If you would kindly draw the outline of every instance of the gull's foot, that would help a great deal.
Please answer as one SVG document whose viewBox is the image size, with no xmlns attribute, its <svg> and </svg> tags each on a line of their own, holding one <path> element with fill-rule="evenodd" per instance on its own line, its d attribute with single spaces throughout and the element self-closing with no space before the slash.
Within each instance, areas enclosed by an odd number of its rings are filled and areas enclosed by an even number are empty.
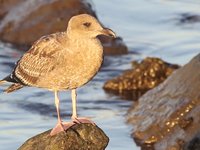
<svg viewBox="0 0 200 150">
<path fill-rule="evenodd" d="M 73 117 L 73 115 L 71 118 L 73 123 L 79 123 L 77 124 L 85 123 L 89 123 L 95 125 L 96 125 L 93 121 L 87 118 L 84 118 L 80 117 L 82 118 L 77 117 Z"/>
<path fill-rule="evenodd" d="M 61 122 L 59 123 L 56 124 L 56 125 L 51 131 L 50 135 L 52 136 L 57 134 L 61 132 L 66 130 L 75 124 L 76 123 L 70 122 L 63 122 L 65 123 Z"/>
</svg>

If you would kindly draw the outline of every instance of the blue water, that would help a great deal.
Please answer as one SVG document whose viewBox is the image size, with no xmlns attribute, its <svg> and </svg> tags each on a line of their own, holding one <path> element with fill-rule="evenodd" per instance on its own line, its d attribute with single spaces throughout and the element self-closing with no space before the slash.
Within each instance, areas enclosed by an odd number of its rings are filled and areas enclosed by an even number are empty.
<svg viewBox="0 0 200 150">
<path fill-rule="evenodd" d="M 123 100 L 119 97 L 107 94 L 102 90 L 103 83 L 108 79 L 113 77 L 132 66 L 128 63 L 132 60 L 140 60 L 148 56 L 154 56 L 159 57 L 169 62 L 183 65 L 200 52 L 200 22 L 180 22 L 184 13 L 195 15 L 200 15 L 200 2 L 193 0 L 116 0 L 93 0 L 92 2 L 100 20 L 106 26 L 113 29 L 116 33 L 122 37 L 129 48 L 129 54 L 120 56 L 106 56 L 104 65 L 101 70 L 91 82 L 78 90 L 78 111 L 80 116 L 87 116 L 92 118 L 98 126 L 102 128 L 111 140 L 106 150 L 138 150 L 130 135 L 132 127 L 126 124 L 125 120 L 127 109 L 131 106 L 132 102 Z M 16 92 L 9 94 L 0 93 L 0 150 L 12 150 L 16 149 L 27 139 L 39 133 L 47 130 L 55 125 L 57 120 L 55 110 L 53 93 L 42 89 L 32 88 L 25 88 Z M 12 69 L 15 61 L 23 54 L 13 48 L 8 44 L 0 43 L 0 78 L 6 76 Z M 62 117 L 65 120 L 69 119 L 71 112 L 71 107 L 70 92 L 60 92 Z M 0 87 L 1 92 L 6 86 L 5 85 Z M 140 53 L 135 55 L 133 51 Z"/>
</svg>

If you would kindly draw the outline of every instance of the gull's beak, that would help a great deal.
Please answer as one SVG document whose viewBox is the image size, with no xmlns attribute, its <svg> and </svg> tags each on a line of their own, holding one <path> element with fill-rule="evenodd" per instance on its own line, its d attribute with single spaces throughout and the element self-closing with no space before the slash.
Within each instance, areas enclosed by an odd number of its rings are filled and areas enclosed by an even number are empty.
<svg viewBox="0 0 200 150">
<path fill-rule="evenodd" d="M 116 38 L 116 35 L 111 29 L 105 28 L 99 32 L 103 35 L 109 36 L 113 38 Z"/>
</svg>

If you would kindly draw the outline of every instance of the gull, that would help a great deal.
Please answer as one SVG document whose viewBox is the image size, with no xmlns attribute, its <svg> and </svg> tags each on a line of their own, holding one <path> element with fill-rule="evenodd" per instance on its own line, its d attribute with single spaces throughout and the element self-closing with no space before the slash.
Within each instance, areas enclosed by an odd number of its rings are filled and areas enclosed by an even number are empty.
<svg viewBox="0 0 200 150">
<path fill-rule="evenodd" d="M 52 136 L 58 133 L 67 129 L 73 125 L 77 123 L 90 123 L 95 124 L 94 122 L 87 118 L 78 117 L 77 113 L 76 96 L 76 89 L 84 85 L 90 81 L 97 73 L 102 65 L 103 59 L 103 48 L 101 43 L 96 36 L 101 35 L 109 36 L 115 38 L 116 36 L 114 32 L 110 29 L 102 27 L 98 20 L 92 16 L 87 14 L 80 14 L 73 17 L 69 20 L 67 30 L 63 32 L 59 32 L 55 33 L 45 36 L 41 37 L 40 39 L 33 43 L 32 47 L 20 58 L 10 75 L 7 76 L 0 81 L 0 83 L 10 82 L 13 84 L 4 91 L 9 93 L 27 86 L 42 88 L 46 89 L 50 91 L 54 92 L 55 98 L 55 104 L 57 112 L 58 120 L 57 124 L 51 131 L 50 135 Z M 71 90 L 72 106 L 72 111 L 71 122 L 62 122 L 60 115 L 58 91 L 64 91 L 66 90 Z"/>
</svg>

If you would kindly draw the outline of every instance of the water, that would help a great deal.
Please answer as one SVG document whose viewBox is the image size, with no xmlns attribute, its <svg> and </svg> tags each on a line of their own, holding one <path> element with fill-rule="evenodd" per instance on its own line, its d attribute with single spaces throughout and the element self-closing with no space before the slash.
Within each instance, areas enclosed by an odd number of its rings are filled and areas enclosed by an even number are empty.
<svg viewBox="0 0 200 150">
<path fill-rule="evenodd" d="M 154 56 L 159 57 L 169 62 L 183 65 L 200 52 L 200 22 L 189 23 L 191 22 L 180 23 L 184 13 L 191 14 L 200 15 L 200 3 L 195 0 L 139 0 L 108 0 L 92 0 L 100 20 L 108 27 L 112 28 L 118 35 L 122 36 L 129 48 L 129 54 L 115 57 L 110 56 L 105 58 L 105 63 L 101 70 L 91 82 L 78 90 L 78 110 L 80 116 L 89 116 L 95 121 L 98 126 L 102 128 L 111 140 L 106 150 L 139 150 L 130 137 L 131 129 L 125 122 L 125 115 L 132 102 L 122 100 L 120 97 L 107 94 L 102 90 L 103 83 L 108 79 L 120 74 L 122 71 L 131 67 L 129 63 L 132 60 L 140 60 L 147 56 Z M 12 150 L 16 149 L 27 139 L 39 133 L 47 130 L 56 124 L 56 110 L 55 112 L 53 93 L 41 89 L 31 88 L 26 88 L 10 94 L 0 94 L 0 146 L 0 150 Z M 0 79 L 10 73 L 15 61 L 23 54 L 4 43 L 0 43 Z M 61 104 L 61 109 L 63 120 L 69 119 L 71 112 L 70 92 L 60 92 Z M 132 54 L 133 51 L 139 52 L 139 55 Z M 5 85 L 0 87 L 1 92 L 6 86 Z"/>
</svg>

